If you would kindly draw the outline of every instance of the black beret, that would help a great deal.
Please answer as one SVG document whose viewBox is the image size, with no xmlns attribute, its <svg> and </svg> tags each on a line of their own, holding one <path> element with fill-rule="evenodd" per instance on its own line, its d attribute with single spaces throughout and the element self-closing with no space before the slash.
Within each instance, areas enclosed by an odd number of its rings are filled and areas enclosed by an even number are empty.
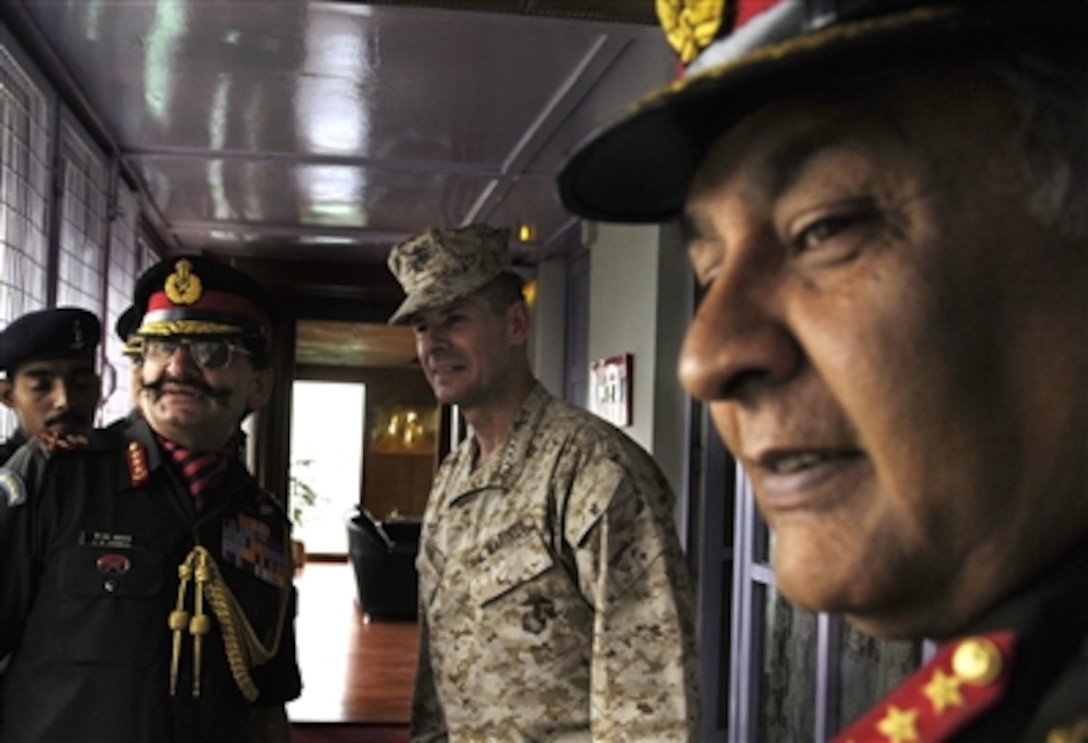
<svg viewBox="0 0 1088 743">
<path fill-rule="evenodd" d="M 219 261 L 202 256 L 188 255 L 170 257 L 156 264 L 143 273 L 136 282 L 133 305 L 122 314 L 115 327 L 118 336 L 127 343 L 131 336 L 206 335 L 228 335 L 261 336 L 266 346 L 270 342 L 273 328 L 283 321 L 284 313 L 277 301 L 252 277 Z"/>
<path fill-rule="evenodd" d="M 66 307 L 40 310 L 25 314 L 12 321 L 0 335 L 0 369 L 10 374 L 23 364 L 30 361 L 76 358 L 93 359 L 101 336 L 100 322 L 94 314 L 81 308 Z"/>
</svg>

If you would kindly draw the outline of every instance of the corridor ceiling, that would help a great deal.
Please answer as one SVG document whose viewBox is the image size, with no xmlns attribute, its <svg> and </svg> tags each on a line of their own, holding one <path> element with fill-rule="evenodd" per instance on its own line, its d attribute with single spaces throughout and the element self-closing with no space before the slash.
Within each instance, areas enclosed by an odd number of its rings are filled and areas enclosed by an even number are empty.
<svg viewBox="0 0 1088 743">
<path fill-rule="evenodd" d="M 5 0 L 1 16 L 71 102 L 90 135 L 119 157 L 126 180 L 139 192 L 147 221 L 169 252 L 202 251 L 226 257 L 336 265 L 318 284 L 335 281 L 354 266 L 383 263 L 392 244 L 429 227 L 462 225 L 480 221 L 511 228 L 516 262 L 527 267 L 579 245 L 578 222 L 556 202 L 554 180 L 566 151 L 628 102 L 674 77 L 675 62 L 653 17 L 653 0 L 574 3 L 570 0 L 477 0 L 425 3 L 304 2 L 300 0 Z"/>
</svg>

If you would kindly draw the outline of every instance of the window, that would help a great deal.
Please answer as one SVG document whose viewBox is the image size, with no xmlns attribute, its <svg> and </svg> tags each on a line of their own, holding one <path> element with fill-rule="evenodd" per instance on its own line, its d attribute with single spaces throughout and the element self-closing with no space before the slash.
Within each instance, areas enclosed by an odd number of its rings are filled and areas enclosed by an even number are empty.
<svg viewBox="0 0 1088 743">
<path fill-rule="evenodd" d="M 48 231 L 49 222 L 50 146 L 49 123 L 52 113 L 49 101 L 45 94 L 16 62 L 9 49 L 0 46 L 0 182 L 0 326 L 29 310 L 46 306 L 47 287 Z M 3 407 L 0 435 L 8 435 L 15 428 L 14 416 Z"/>
<path fill-rule="evenodd" d="M 921 661 L 925 650 L 919 642 L 878 641 L 860 634 L 839 617 L 808 612 L 790 605 L 778 592 L 771 562 L 775 539 L 755 507 L 751 483 L 737 465 L 735 515 L 738 531 L 733 645 L 732 696 L 730 708 L 731 740 L 826 740 L 855 719 L 907 677 Z"/>
<path fill-rule="evenodd" d="M 111 215 L 109 160 L 64 108 L 55 104 L 55 94 L 41 83 L 40 78 L 11 37 L 0 26 L 0 328 L 26 312 L 51 306 L 79 306 L 94 312 L 103 323 L 104 394 L 114 393 L 105 403 L 97 423 L 106 423 L 128 412 L 130 405 L 128 363 L 121 353 L 121 343 L 112 332 L 117 319 L 130 301 L 136 276 L 145 265 L 146 250 L 136 242 L 138 200 L 134 192 L 119 186 Z M 0 438 L 7 438 L 16 426 L 14 415 L 6 408 L 0 408 Z M 61 185 L 54 196 L 53 183 Z"/>
<path fill-rule="evenodd" d="M 346 554 L 348 550 L 345 518 L 354 505 L 359 503 L 362 484 L 365 384 L 313 381 L 294 381 L 292 396 L 291 449 L 289 512 L 295 524 L 294 538 L 304 541 L 307 553 Z"/>
<path fill-rule="evenodd" d="M 65 122 L 62 127 L 61 152 L 62 183 L 59 263 L 58 267 L 57 306 L 81 306 L 102 316 L 105 287 L 104 279 L 105 253 L 107 172 L 100 156 L 93 152 L 71 123 Z"/>
</svg>

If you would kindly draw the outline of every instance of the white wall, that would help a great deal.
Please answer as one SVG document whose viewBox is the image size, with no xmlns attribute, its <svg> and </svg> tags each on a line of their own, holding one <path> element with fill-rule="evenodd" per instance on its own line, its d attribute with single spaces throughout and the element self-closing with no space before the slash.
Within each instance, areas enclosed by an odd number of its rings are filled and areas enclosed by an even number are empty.
<svg viewBox="0 0 1088 743">
<path fill-rule="evenodd" d="M 653 454 L 678 495 L 683 492 L 687 453 L 686 409 L 687 399 L 676 379 L 677 354 L 690 313 L 691 280 L 676 241 L 675 229 L 666 227 L 597 224 L 595 241 L 590 247 L 590 298 L 589 361 L 627 353 L 633 354 L 633 421 L 624 431 Z"/>
<path fill-rule="evenodd" d="M 533 332 L 529 346 L 530 359 L 537 377 L 548 391 L 558 398 L 564 398 L 565 324 L 566 292 L 566 262 L 560 257 L 544 261 L 537 266 L 537 289 L 535 305 L 533 309 Z"/>
</svg>

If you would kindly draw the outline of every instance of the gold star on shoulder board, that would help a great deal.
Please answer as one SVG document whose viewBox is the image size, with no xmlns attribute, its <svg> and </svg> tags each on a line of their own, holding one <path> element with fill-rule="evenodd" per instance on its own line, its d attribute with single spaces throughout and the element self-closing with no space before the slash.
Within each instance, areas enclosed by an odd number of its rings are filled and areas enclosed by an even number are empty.
<svg viewBox="0 0 1088 743">
<path fill-rule="evenodd" d="M 916 709 L 901 710 L 890 704 L 887 713 L 877 724 L 877 730 L 893 743 L 906 743 L 919 740 L 916 721 L 919 713 Z"/>
<path fill-rule="evenodd" d="M 960 690 L 961 680 L 954 676 L 950 676 L 937 669 L 931 679 L 923 688 L 923 692 L 931 701 L 937 713 L 942 713 L 947 707 L 961 707 L 966 703 Z"/>
</svg>

